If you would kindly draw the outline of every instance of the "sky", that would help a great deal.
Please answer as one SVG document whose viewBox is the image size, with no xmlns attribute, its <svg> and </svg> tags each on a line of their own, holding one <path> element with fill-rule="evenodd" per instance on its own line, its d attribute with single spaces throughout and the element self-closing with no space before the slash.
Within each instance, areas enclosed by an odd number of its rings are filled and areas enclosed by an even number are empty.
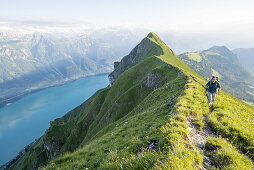
<svg viewBox="0 0 254 170">
<path fill-rule="evenodd" d="M 225 44 L 234 47 L 238 46 L 245 47 L 254 47 L 254 13 L 254 0 L 88 0 L 0 0 L 0 30 L 10 30 L 13 28 L 17 29 L 16 25 L 20 25 L 18 28 L 28 29 L 32 26 L 41 28 L 42 25 L 59 30 L 74 27 L 77 29 L 84 29 L 88 27 L 102 27 L 119 26 L 131 29 L 142 28 L 158 32 L 164 35 L 167 33 L 171 36 L 190 39 L 193 38 L 199 41 L 202 37 L 213 42 L 217 40 L 218 44 Z M 227 39 L 233 43 L 228 43 L 223 39 Z"/>
</svg>

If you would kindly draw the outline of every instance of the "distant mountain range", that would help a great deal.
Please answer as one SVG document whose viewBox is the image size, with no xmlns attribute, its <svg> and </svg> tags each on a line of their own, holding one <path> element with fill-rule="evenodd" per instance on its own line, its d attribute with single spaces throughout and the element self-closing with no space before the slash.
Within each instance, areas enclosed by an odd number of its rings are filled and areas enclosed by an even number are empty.
<svg viewBox="0 0 254 170">
<path fill-rule="evenodd" d="M 118 60 L 120 56 L 127 54 L 128 50 L 136 43 L 135 36 L 131 36 L 132 32 L 124 32 L 125 34 L 115 31 L 96 31 L 88 34 L 81 33 L 68 35 L 62 34 L 41 34 L 37 33 L 33 34 L 22 34 L 0 33 L 0 107 L 32 91 L 60 84 L 85 76 L 109 72 L 113 70 L 113 61 Z M 111 40 L 112 34 L 114 38 Z"/>
<path fill-rule="evenodd" d="M 252 72 L 254 76 L 254 48 L 237 48 L 233 50 L 232 50 L 236 55 L 237 53 L 238 58 L 240 63 Z"/>
<path fill-rule="evenodd" d="M 187 52 L 179 55 L 180 58 L 190 67 L 206 79 L 210 79 L 212 75 L 218 76 L 220 81 L 222 85 L 222 89 L 231 94 L 239 98 L 240 99 L 248 101 L 254 103 L 254 76 L 242 66 L 238 59 L 237 55 L 224 46 L 214 46 L 206 50 L 194 52 Z"/>
<path fill-rule="evenodd" d="M 45 33 L 23 34 L 5 33 L 0 33 L 0 107 L 17 99 L 32 91 L 60 84 L 85 76 L 113 71 L 113 62 L 120 59 L 120 56 L 124 55 L 138 42 L 139 36 L 129 31 L 109 29 L 110 30 L 97 30 L 86 33 L 75 33 L 71 34 L 57 33 L 53 34 Z M 253 78 L 247 70 L 243 66 L 253 72 L 254 48 L 239 48 L 231 51 L 225 47 L 214 46 L 210 49 L 198 52 L 184 53 L 178 56 L 193 69 L 207 79 L 213 74 L 218 75 L 220 78 L 225 90 L 241 99 L 253 102 Z"/>
</svg>

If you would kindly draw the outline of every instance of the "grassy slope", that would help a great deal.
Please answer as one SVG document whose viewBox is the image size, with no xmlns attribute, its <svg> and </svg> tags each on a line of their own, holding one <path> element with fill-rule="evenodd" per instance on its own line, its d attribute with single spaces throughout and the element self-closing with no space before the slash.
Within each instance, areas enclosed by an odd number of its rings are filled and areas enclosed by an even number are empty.
<svg viewBox="0 0 254 170">
<path fill-rule="evenodd" d="M 224 152 L 224 158 L 221 158 L 221 160 L 226 159 L 224 164 L 220 165 L 216 164 L 217 168 L 229 168 L 235 167 L 243 169 L 249 169 L 254 168 L 250 160 L 244 156 L 240 155 L 235 148 L 236 147 L 247 155 L 252 159 L 254 159 L 254 151 L 253 146 L 254 142 L 254 134 L 253 136 L 254 128 L 253 122 L 254 116 L 254 108 L 250 106 L 236 98 L 228 94 L 223 92 L 217 99 L 215 109 L 212 113 L 208 115 L 208 124 L 212 127 L 214 131 L 226 138 L 227 140 L 220 142 L 220 146 L 229 148 L 233 151 Z M 193 113 L 197 115 L 197 121 L 200 122 L 200 126 L 202 127 L 202 115 L 208 114 L 208 108 L 207 108 L 206 99 L 204 99 L 203 92 L 204 91 L 202 85 L 205 85 L 206 81 L 198 76 L 192 72 L 186 71 L 191 75 L 190 77 L 194 84 L 193 88 L 196 89 L 193 93 L 190 87 L 185 90 L 190 91 L 183 97 L 187 98 L 185 102 L 183 110 L 187 112 L 187 114 L 193 114 Z M 171 60 L 166 54 L 161 59 L 169 64 L 175 64 Z M 217 158 L 218 154 L 221 150 L 216 150 L 211 157 Z M 215 141 L 219 141 L 222 139 L 210 139 Z M 237 159 L 237 155 L 244 158 L 241 159 Z M 181 68 L 185 71 L 187 70 L 183 67 Z M 188 97 L 190 94 L 193 96 Z M 233 147 L 230 143 L 233 143 Z"/>
<path fill-rule="evenodd" d="M 85 167 L 106 169 L 119 168 L 134 168 L 134 169 L 147 167 L 147 168 L 163 166 L 171 166 L 168 158 L 173 153 L 169 151 L 169 148 L 175 149 L 175 145 L 179 142 L 178 149 L 187 144 L 188 148 L 183 147 L 183 155 L 186 159 L 186 163 L 185 167 L 193 167 L 193 161 L 197 165 L 202 162 L 202 158 L 199 152 L 190 144 L 188 140 L 184 140 L 176 142 L 179 136 L 177 132 L 185 134 L 185 139 L 187 139 L 187 134 L 185 122 L 178 123 L 176 128 L 167 127 L 172 117 L 169 114 L 178 95 L 181 93 L 186 82 L 186 77 L 183 73 L 179 78 L 176 71 L 172 75 L 164 75 L 171 77 L 164 85 L 151 93 L 138 105 L 130 112 L 125 116 L 119 120 L 110 124 L 97 134 L 93 140 L 82 148 L 71 154 L 67 154 L 57 159 L 46 168 L 65 168 L 69 169 L 76 168 L 81 169 Z M 133 71 L 140 67 L 140 65 L 148 65 L 151 61 L 149 63 L 145 60 L 122 74 L 113 86 L 116 85 L 118 90 L 124 81 L 126 81 L 126 77 L 136 75 Z M 176 66 L 189 68 L 177 58 L 170 49 L 168 49 L 175 67 Z M 152 40 L 160 45 L 163 43 L 165 45 L 156 35 L 149 35 Z M 156 61 L 156 65 L 162 64 L 154 57 L 148 60 Z M 148 149 L 151 143 L 158 146 L 153 149 Z M 182 120 L 182 117 L 176 117 L 175 120 Z M 179 160 L 179 167 L 183 161 Z M 177 133 L 170 132 L 172 129 Z M 138 96 L 133 95 L 132 99 Z M 174 136 L 176 137 L 174 139 L 170 138 Z M 174 67 L 170 69 L 176 70 Z M 194 72 L 189 69 L 194 75 Z"/>
<path fill-rule="evenodd" d="M 208 113 L 207 99 L 203 94 L 203 87 L 201 86 L 207 82 L 198 75 L 177 58 L 169 48 L 153 34 L 153 40 L 162 47 L 164 54 L 157 57 L 167 63 L 181 70 L 184 74 L 171 82 L 170 81 L 160 88 L 154 91 L 145 98 L 141 104 L 123 118 L 103 129 L 98 135 L 99 137 L 95 139 L 80 149 L 73 153 L 64 155 L 45 168 L 48 169 L 61 169 L 68 168 L 81 169 L 85 167 L 90 167 L 104 169 L 116 169 L 127 168 L 131 169 L 144 168 L 159 168 L 182 169 L 198 169 L 203 160 L 199 151 L 192 145 L 188 139 L 188 134 L 186 122 L 186 115 L 191 114 L 195 114 L 197 118 L 197 122 L 202 129 L 202 116 Z M 251 150 L 253 138 L 251 133 L 254 129 L 253 124 L 246 124 L 242 129 L 239 125 L 243 122 L 251 122 L 254 117 L 253 113 L 254 109 L 237 99 L 223 92 L 218 98 L 215 110 L 212 114 L 208 115 L 209 123 L 216 132 L 220 133 L 222 137 L 209 139 L 207 145 L 210 149 L 209 153 L 214 163 L 215 168 L 221 168 L 230 169 L 234 168 L 249 169 L 253 168 L 251 161 L 246 155 L 250 156 L 254 153 Z M 185 90 L 181 93 L 181 97 L 177 97 L 176 103 L 173 108 L 168 106 L 165 96 L 169 99 L 175 94 L 174 89 L 177 93 L 181 92 L 181 88 L 178 90 L 175 89 L 182 86 L 185 82 Z M 231 129 L 230 127 L 235 127 L 239 133 L 232 133 L 231 136 L 226 133 L 228 128 Z M 238 150 L 239 149 L 246 153 L 242 146 L 248 144 L 249 152 L 245 155 L 241 154 Z M 158 142 L 158 149 L 148 149 L 151 143 L 155 143 Z M 217 119 L 216 114 L 224 115 L 229 119 Z M 235 136 L 242 136 L 245 142 L 241 142 L 242 139 L 237 141 Z M 219 111 L 231 112 L 231 114 L 227 114 Z M 238 114 L 243 111 L 246 114 Z"/>
<path fill-rule="evenodd" d="M 254 108 L 248 105 L 244 102 L 226 93 L 222 93 L 217 99 L 215 108 L 213 112 L 209 117 L 208 123 L 213 129 L 215 131 L 219 134 L 228 139 L 237 146 L 240 150 L 253 159 L 254 159 L 254 128 L 253 124 L 254 120 Z M 205 84 L 205 82 L 202 83 Z"/>
<path fill-rule="evenodd" d="M 113 117 L 102 130 L 98 130 L 90 140 L 85 139 L 78 150 L 72 153 L 62 155 L 44 168 L 46 169 L 83 169 L 86 167 L 104 169 L 123 169 L 127 168 L 132 169 L 148 168 L 191 169 L 198 169 L 203 160 L 201 153 L 189 142 L 186 121 L 186 116 L 190 114 L 195 114 L 198 123 L 202 129 L 202 119 L 203 115 L 208 113 L 207 100 L 203 93 L 203 89 L 202 84 L 205 84 L 205 80 L 188 67 L 154 34 L 150 33 L 148 37 L 153 41 L 160 45 L 164 53 L 159 56 L 153 56 L 141 62 L 137 65 L 126 71 L 122 74 L 109 91 L 115 86 L 115 96 L 121 96 L 118 103 L 125 103 L 114 112 L 119 115 L 127 109 L 128 112 L 118 119 Z M 241 128 L 242 122 L 253 122 L 254 114 L 254 109 L 228 94 L 222 93 L 218 98 L 214 112 L 208 116 L 209 123 L 215 131 L 222 135 L 220 138 L 213 138 L 209 139 L 207 146 L 210 150 L 211 159 L 213 159 L 215 168 L 234 168 L 249 169 L 253 168 L 250 160 L 246 155 L 250 157 L 253 153 L 253 137 L 254 125 L 248 123 Z M 155 90 L 145 90 L 139 91 L 144 83 L 146 78 L 139 77 L 140 70 L 147 65 L 151 68 L 150 73 L 153 72 L 159 73 L 165 77 L 161 86 Z M 155 58 L 156 57 L 175 67 L 169 68 Z M 147 91 L 147 95 L 140 98 L 135 99 L 140 93 Z M 124 84 L 130 84 L 137 81 L 133 86 L 124 89 Z M 135 104 L 130 107 L 125 108 L 132 99 Z M 177 68 L 184 73 L 179 76 L 178 71 L 174 68 Z M 238 149 L 247 154 L 245 155 L 241 154 Z M 141 75 L 146 77 L 149 73 Z M 231 132 L 232 127 L 236 128 Z M 124 92 L 118 90 L 125 89 Z M 133 81 L 128 82 L 129 78 Z"/>
<path fill-rule="evenodd" d="M 122 74 L 114 84 L 112 87 L 100 90 L 86 102 L 85 106 L 81 106 L 73 110 L 71 114 L 69 113 L 62 118 L 56 119 L 51 125 L 46 134 L 42 137 L 44 141 L 51 150 L 60 150 L 61 154 L 67 151 L 73 151 L 80 145 L 86 145 L 92 139 L 98 138 L 98 137 L 112 129 L 112 124 L 119 119 L 124 116 L 132 111 L 138 105 L 155 89 L 170 81 L 172 81 L 178 77 L 178 70 L 174 68 L 169 67 L 164 63 L 155 58 L 156 54 L 160 54 L 161 50 L 158 46 L 154 45 L 151 51 L 147 53 L 146 59 Z M 17 161 L 13 167 L 18 168 L 16 167 L 27 169 L 36 167 L 34 160 L 41 152 L 46 153 L 43 151 L 36 153 L 33 152 L 33 148 L 32 148 L 18 161 Z M 149 88 L 147 85 L 148 75 L 154 83 Z M 177 91 L 171 95 L 180 95 L 176 93 L 184 87 L 179 85 L 180 89 L 176 88 Z M 50 158 L 53 158 L 55 153 L 51 151 Z M 36 148 L 42 147 L 40 144 L 33 147 Z M 30 150 L 34 154 L 30 155 Z M 74 117 L 71 119 L 68 117 Z M 170 99 L 164 98 L 166 100 Z M 100 131 L 103 127 L 104 129 Z"/>
</svg>

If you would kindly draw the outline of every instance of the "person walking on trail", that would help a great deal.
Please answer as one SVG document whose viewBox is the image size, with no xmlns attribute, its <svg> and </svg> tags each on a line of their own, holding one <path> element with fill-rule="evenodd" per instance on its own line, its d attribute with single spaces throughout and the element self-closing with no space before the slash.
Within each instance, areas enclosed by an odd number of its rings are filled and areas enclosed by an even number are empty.
<svg viewBox="0 0 254 170">
<path fill-rule="evenodd" d="M 205 90 L 205 95 L 207 90 L 208 92 L 208 101 L 209 107 L 212 107 L 213 105 L 214 100 L 215 100 L 217 90 L 218 88 L 218 95 L 221 91 L 221 87 L 219 82 L 217 81 L 215 76 L 212 76 L 212 79 L 209 81 L 208 82 L 205 87 L 206 91 Z"/>
</svg>

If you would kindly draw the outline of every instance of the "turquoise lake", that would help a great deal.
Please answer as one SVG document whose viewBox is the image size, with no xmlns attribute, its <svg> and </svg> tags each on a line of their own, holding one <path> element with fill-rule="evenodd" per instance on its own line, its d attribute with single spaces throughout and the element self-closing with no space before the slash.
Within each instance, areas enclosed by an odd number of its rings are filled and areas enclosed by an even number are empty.
<svg viewBox="0 0 254 170">
<path fill-rule="evenodd" d="M 100 75 L 92 76 L 82 78 L 65 84 L 60 86 L 51 87 L 46 89 L 29 94 L 19 100 L 0 109 L 0 166 L 15 157 L 24 147 L 32 142 L 36 139 L 43 135 L 46 130 L 49 126 L 49 122 L 57 118 L 61 117 L 69 111 L 82 103 L 91 96 L 99 89 L 107 87 L 109 83 L 108 80 L 108 74 L 104 74 Z"/>
</svg>

